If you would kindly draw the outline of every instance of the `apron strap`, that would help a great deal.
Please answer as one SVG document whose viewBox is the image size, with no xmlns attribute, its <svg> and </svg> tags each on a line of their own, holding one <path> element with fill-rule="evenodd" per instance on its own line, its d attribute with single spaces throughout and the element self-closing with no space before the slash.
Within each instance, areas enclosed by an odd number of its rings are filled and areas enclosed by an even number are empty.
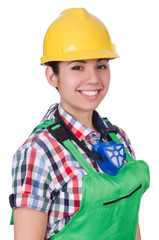
<svg viewBox="0 0 159 240">
<path fill-rule="evenodd" d="M 121 143 L 121 142 L 116 135 L 117 131 L 116 133 L 116 129 L 110 122 L 107 118 L 104 118 L 105 123 L 107 124 L 109 129 L 108 134 L 111 139 L 112 140 L 118 142 L 116 143 Z M 134 160 L 131 155 L 130 155 L 126 149 L 125 147 L 126 159 L 125 158 L 126 162 L 129 162 L 134 161 Z"/>
<path fill-rule="evenodd" d="M 68 139 L 64 141 L 63 144 L 71 154 L 78 162 L 84 169 L 88 174 L 96 173 L 95 172 L 95 170 L 91 166 L 86 160 L 83 156 L 75 146 L 69 139 Z"/>
<path fill-rule="evenodd" d="M 95 173 L 95 171 L 91 165 L 90 165 L 79 151 L 72 142 L 71 142 L 69 133 L 66 130 L 61 124 L 57 123 L 55 123 L 51 120 L 45 120 L 43 124 L 38 125 L 33 131 L 33 132 L 41 128 L 46 128 L 51 134 L 52 135 L 67 149 L 76 160 L 84 169 L 88 174 L 91 173 Z"/>
</svg>

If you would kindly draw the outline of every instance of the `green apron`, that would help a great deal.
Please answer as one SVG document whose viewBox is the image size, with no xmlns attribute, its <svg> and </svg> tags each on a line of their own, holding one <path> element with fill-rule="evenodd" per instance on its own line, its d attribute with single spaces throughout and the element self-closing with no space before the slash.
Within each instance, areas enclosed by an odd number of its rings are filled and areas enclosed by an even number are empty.
<svg viewBox="0 0 159 240">
<path fill-rule="evenodd" d="M 50 238 L 48 240 L 122 240 L 135 240 L 136 238 L 138 219 L 138 214 L 142 195 L 146 191 L 149 186 L 150 178 L 148 165 L 143 161 L 134 161 L 128 152 L 126 150 L 126 163 L 115 177 L 104 173 L 97 173 L 84 158 L 68 138 L 67 140 L 63 141 L 63 145 L 68 149 L 73 156 L 85 170 L 88 174 L 83 178 L 82 193 L 82 200 L 80 208 L 74 215 L 63 229 L 58 233 Z M 114 141 L 120 142 L 114 133 L 108 133 Z M 59 128 L 59 124 L 53 127 L 52 130 Z"/>
<path fill-rule="evenodd" d="M 48 240 L 123 240 L 135 240 L 136 238 L 138 219 L 138 214 L 142 195 L 146 191 L 149 186 L 150 178 L 148 165 L 143 161 L 134 161 L 128 152 L 126 150 L 126 159 L 127 163 L 122 167 L 117 175 L 113 176 L 103 173 L 95 172 L 95 171 L 77 149 L 69 139 L 63 140 L 63 145 L 68 149 L 73 156 L 85 170 L 88 174 L 83 177 L 82 194 L 82 200 L 80 208 L 61 231 Z M 37 126 L 34 130 L 36 130 L 42 127 L 46 128 L 53 123 L 51 120 L 47 120 L 41 125 Z M 114 133 L 108 133 L 114 141 L 120 142 Z M 59 123 L 55 125 L 51 128 L 53 131 L 61 127 Z"/>
<path fill-rule="evenodd" d="M 145 162 L 139 161 L 135 161 L 130 163 L 125 164 L 123 168 L 119 172 L 117 176 L 113 177 L 104 173 L 100 173 L 94 172 L 93 168 L 90 166 L 88 173 L 83 179 L 82 194 L 82 203 L 79 211 L 74 214 L 74 215 L 65 227 L 57 234 L 49 239 L 50 240 L 113 240 L 135 240 L 136 236 L 138 219 L 138 213 L 142 194 L 143 194 L 148 187 L 149 183 L 149 179 L 148 168 Z"/>
</svg>

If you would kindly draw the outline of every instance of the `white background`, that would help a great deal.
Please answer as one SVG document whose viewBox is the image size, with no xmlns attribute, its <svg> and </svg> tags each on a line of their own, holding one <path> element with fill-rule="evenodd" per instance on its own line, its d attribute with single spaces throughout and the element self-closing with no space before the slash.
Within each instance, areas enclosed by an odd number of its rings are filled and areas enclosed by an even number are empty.
<svg viewBox="0 0 159 240">
<path fill-rule="evenodd" d="M 0 110 L 1 114 L 0 119 L 0 129 L 1 134 L 0 141 L 1 155 L 0 159 L 1 163 L 0 180 L 0 213 L 1 239 L 13 239 L 13 227 L 9 225 L 10 216 L 11 210 L 8 201 L 8 197 L 11 192 L 11 167 L 13 154 L 29 135 L 32 130 L 39 122 L 50 105 L 55 102 L 59 101 L 58 94 L 47 83 L 45 77 L 45 67 L 40 66 L 40 58 L 42 55 L 43 39 L 47 29 L 52 22 L 64 9 L 72 7 L 83 7 L 103 21 L 107 27 L 111 36 L 112 41 L 116 46 L 120 58 L 111 62 L 111 85 L 108 94 L 98 109 L 102 117 L 107 116 L 112 122 L 125 130 L 131 141 L 136 153 L 137 159 L 143 159 L 149 164 L 151 173 L 151 186 L 143 197 L 140 212 L 140 223 L 142 240 L 159 239 L 158 222 L 159 209 L 158 204 L 158 182 L 159 160 L 158 151 L 159 147 L 158 136 L 159 116 L 158 112 L 159 94 L 159 69 L 158 65 L 159 47 L 159 27 L 158 0 L 135 0 L 131 1 L 125 0 L 100 0 L 96 1 L 72 0 L 60 0 L 56 1 L 50 0 L 29 0 L 25 1 L 15 0 L 7 0 L 0 3 L 0 99 Z"/>
</svg>

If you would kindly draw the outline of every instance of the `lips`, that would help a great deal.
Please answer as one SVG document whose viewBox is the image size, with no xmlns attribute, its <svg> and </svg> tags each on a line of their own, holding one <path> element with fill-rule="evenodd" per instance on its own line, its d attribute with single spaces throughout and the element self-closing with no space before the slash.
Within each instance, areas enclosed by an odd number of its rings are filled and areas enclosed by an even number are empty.
<svg viewBox="0 0 159 240">
<path fill-rule="evenodd" d="M 80 93 L 87 96 L 91 96 L 89 97 L 97 95 L 100 90 L 79 90 Z"/>
</svg>

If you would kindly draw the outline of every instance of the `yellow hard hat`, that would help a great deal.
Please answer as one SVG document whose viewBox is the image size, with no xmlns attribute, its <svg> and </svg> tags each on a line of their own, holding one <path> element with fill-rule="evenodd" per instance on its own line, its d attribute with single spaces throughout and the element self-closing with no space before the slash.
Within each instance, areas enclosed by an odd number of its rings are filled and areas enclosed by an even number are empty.
<svg viewBox="0 0 159 240">
<path fill-rule="evenodd" d="M 59 17 L 53 22 L 47 31 L 44 39 L 43 50 L 43 55 L 41 59 L 41 64 L 43 64 L 52 61 L 70 61 L 84 59 L 91 59 L 108 58 L 110 59 L 119 57 L 115 50 L 114 44 L 112 44 L 109 34 L 105 26 L 99 19 L 82 8 L 72 8 L 66 10 L 61 13 Z"/>
</svg>

